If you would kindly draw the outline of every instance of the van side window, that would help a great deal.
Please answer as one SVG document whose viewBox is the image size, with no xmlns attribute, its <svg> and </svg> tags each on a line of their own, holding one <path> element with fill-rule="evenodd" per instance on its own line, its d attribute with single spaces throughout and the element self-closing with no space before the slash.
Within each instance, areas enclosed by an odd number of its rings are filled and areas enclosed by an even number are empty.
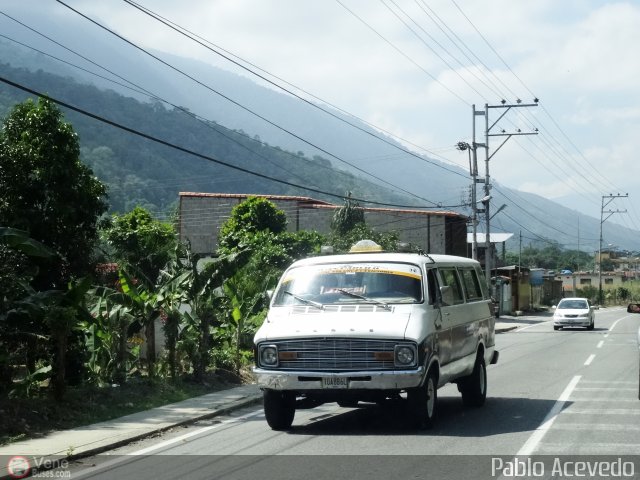
<svg viewBox="0 0 640 480">
<path fill-rule="evenodd" d="M 435 304 L 437 297 L 438 299 L 437 292 L 437 281 L 433 269 L 429 269 L 427 272 L 427 277 L 428 299 L 428 303 L 432 305 Z"/>
<path fill-rule="evenodd" d="M 465 290 L 467 298 L 467 301 L 473 301 L 482 300 L 483 297 L 481 288 L 477 273 L 474 269 L 469 268 L 465 268 L 460 270 L 462 277 Z"/>
<path fill-rule="evenodd" d="M 449 268 L 443 268 L 439 269 L 442 282 L 442 287 L 446 287 L 447 294 L 443 296 L 443 302 L 449 305 L 464 303 L 464 299 L 461 286 L 457 272 L 453 266 Z"/>
</svg>

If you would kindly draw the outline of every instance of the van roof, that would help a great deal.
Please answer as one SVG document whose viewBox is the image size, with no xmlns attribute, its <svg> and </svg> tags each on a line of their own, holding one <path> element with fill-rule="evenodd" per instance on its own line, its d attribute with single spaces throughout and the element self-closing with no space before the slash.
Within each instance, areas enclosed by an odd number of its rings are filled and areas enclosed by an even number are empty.
<svg viewBox="0 0 640 480">
<path fill-rule="evenodd" d="M 370 263 L 381 262 L 396 262 L 420 264 L 449 265 L 468 265 L 466 266 L 481 265 L 475 260 L 465 257 L 437 254 L 433 254 L 426 255 L 414 253 L 404 253 L 379 252 L 375 253 L 353 253 L 333 255 L 328 255 L 305 258 L 294 262 L 291 266 L 319 265 L 323 264 L 336 263 L 366 262 Z"/>
</svg>

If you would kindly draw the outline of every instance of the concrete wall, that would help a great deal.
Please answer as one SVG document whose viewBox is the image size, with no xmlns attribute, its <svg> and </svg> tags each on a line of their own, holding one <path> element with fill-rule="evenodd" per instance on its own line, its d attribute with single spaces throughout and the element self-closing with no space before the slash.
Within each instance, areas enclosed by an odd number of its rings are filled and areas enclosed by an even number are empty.
<svg viewBox="0 0 640 480">
<path fill-rule="evenodd" d="M 378 231 L 398 231 L 401 240 L 417 245 L 427 252 L 439 254 L 466 255 L 466 217 L 452 212 L 428 212 L 413 210 L 406 210 L 367 208 L 365 212 L 365 220 L 368 226 Z M 214 253 L 217 248 L 219 228 L 229 218 L 232 208 L 246 199 L 247 195 L 187 193 L 181 193 L 179 211 L 179 234 L 182 241 L 189 241 L 194 252 L 204 254 Z M 334 213 L 338 206 L 304 197 L 265 196 L 287 215 L 289 231 L 308 230 L 328 234 Z"/>
</svg>

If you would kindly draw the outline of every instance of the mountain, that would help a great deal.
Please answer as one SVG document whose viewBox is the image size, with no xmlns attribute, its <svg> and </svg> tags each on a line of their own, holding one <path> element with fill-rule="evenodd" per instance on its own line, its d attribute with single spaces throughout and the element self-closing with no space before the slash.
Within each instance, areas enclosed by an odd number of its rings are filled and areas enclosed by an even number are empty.
<svg viewBox="0 0 640 480">
<path fill-rule="evenodd" d="M 125 45 L 88 30 L 84 24 L 57 22 L 55 38 L 61 43 L 70 42 L 69 32 L 75 29 L 92 38 L 91 49 L 99 63 L 137 86 L 126 88 L 125 81 L 58 48 L 55 55 L 118 82 L 103 79 L 8 41 L 0 40 L 1 76 L 46 93 L 55 98 L 175 144 L 250 171 L 280 179 L 292 184 L 336 194 L 332 196 L 251 176 L 113 129 L 70 111 L 67 116 L 80 135 L 83 158 L 110 187 L 112 208 L 120 212 L 138 204 L 166 212 L 181 190 L 215 192 L 289 194 L 311 196 L 340 204 L 340 197 L 350 190 L 357 197 L 400 206 L 438 206 L 470 215 L 470 209 L 461 205 L 468 202 L 470 181 L 466 172 L 423 155 L 402 151 L 407 148 L 356 119 L 322 105 L 331 115 L 294 97 L 241 76 L 209 65 L 152 51 L 173 67 L 207 86 L 186 79 L 184 75 Z M 492 230 L 515 233 L 507 247 L 517 248 L 521 232 L 524 244 L 539 244 L 540 239 L 549 239 L 569 248 L 598 249 L 600 221 L 533 194 L 514 191 L 495 183 L 492 198 L 493 211 L 504 203 L 508 207 L 492 218 Z M 628 250 L 640 250 L 640 233 L 612 223 L 606 223 L 606 241 Z M 26 95 L 4 85 L 0 89 L 0 110 L 5 115 L 11 105 Z M 51 53 L 51 44 L 44 40 L 36 47 Z M 170 104 L 160 102 L 158 98 L 169 100 Z"/>
</svg>

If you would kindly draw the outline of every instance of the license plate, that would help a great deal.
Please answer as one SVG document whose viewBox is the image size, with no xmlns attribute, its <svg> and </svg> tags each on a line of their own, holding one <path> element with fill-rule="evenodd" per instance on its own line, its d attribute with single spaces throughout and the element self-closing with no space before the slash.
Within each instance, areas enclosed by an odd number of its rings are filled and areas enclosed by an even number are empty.
<svg viewBox="0 0 640 480">
<path fill-rule="evenodd" d="M 344 389 L 348 388 L 348 377 L 323 377 L 321 382 L 322 388 L 329 389 Z"/>
</svg>

